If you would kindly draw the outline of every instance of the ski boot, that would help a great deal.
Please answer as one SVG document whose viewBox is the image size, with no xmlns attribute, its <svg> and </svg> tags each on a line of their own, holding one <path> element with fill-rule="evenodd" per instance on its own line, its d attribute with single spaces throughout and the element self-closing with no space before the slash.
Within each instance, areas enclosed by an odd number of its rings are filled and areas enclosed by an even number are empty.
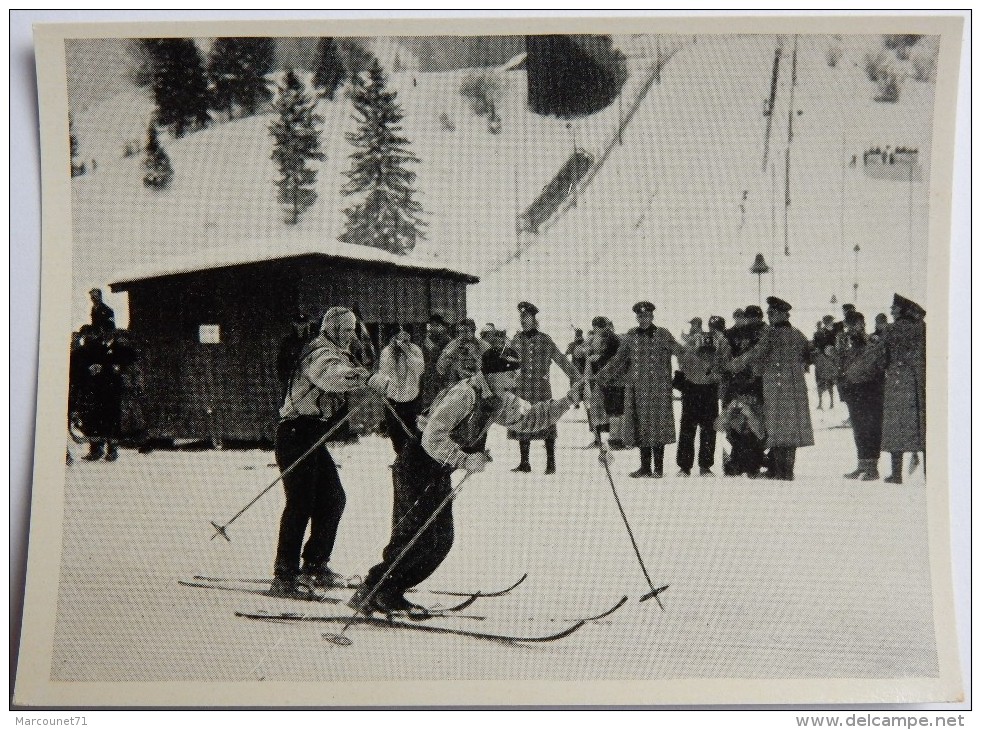
<svg viewBox="0 0 981 730">
<path fill-rule="evenodd" d="M 326 565 L 314 565 L 306 564 L 297 579 L 300 584 L 307 587 L 312 591 L 336 588 L 356 588 L 360 586 L 361 582 L 360 578 L 356 576 L 350 577 L 339 574 L 332 570 Z"/>
<path fill-rule="evenodd" d="M 276 597 L 291 598 L 308 598 L 310 593 L 301 586 L 299 580 L 299 576 L 275 576 L 271 583 L 269 590 L 269 595 Z"/>
</svg>

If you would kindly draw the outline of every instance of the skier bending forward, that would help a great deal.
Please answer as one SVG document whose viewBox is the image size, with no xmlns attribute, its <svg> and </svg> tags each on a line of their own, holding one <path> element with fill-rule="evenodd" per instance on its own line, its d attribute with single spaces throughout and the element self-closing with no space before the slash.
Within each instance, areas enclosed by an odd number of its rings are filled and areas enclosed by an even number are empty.
<svg viewBox="0 0 981 730">
<path fill-rule="evenodd" d="M 469 473 L 482 472 L 487 463 L 486 436 L 490 425 L 495 422 L 513 431 L 538 432 L 555 424 L 572 405 L 580 384 L 575 382 L 566 396 L 532 405 L 514 395 L 520 360 L 514 349 L 490 349 L 483 353 L 480 372 L 446 389 L 436 398 L 427 415 L 419 416 L 420 435 L 408 442 L 393 466 L 394 496 L 392 535 L 380 563 L 370 570 L 364 583 L 348 604 L 361 613 L 401 611 L 424 617 L 425 609 L 408 601 L 404 592 L 428 578 L 438 567 L 450 551 L 454 536 L 451 505 L 448 501 L 424 531 L 415 537 L 452 492 L 451 473 L 462 468 Z"/>
</svg>

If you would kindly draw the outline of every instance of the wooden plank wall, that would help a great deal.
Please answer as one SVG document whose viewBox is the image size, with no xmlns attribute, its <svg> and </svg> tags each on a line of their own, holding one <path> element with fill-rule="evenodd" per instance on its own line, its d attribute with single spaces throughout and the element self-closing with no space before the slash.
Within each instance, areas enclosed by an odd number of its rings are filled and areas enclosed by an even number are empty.
<svg viewBox="0 0 981 730">
<path fill-rule="evenodd" d="M 260 265 L 194 273 L 137 283 L 129 289 L 130 330 L 142 346 L 145 390 L 143 408 L 150 438 L 272 441 L 281 402 L 275 364 L 278 349 L 294 316 L 301 311 L 319 319 L 331 305 L 357 307 L 374 332 L 381 334 L 382 325 L 409 324 L 420 335 L 431 310 L 440 308 L 454 321 L 466 314 L 466 284 L 414 274 L 405 275 L 326 262 L 321 259 L 292 259 Z M 198 337 L 201 324 L 219 324 L 221 344 L 202 344 Z M 381 417 L 380 406 L 357 420 L 366 428 Z"/>
</svg>

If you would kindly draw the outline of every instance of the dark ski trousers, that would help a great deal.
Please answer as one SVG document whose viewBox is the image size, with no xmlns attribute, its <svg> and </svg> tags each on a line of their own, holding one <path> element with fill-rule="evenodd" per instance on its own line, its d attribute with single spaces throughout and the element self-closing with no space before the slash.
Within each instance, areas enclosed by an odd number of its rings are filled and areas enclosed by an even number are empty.
<svg viewBox="0 0 981 730">
<path fill-rule="evenodd" d="M 401 422 L 396 418 L 388 408 L 384 409 L 384 415 L 387 431 L 392 443 L 396 456 L 400 455 L 405 446 L 411 438 L 419 435 L 418 427 L 416 421 L 420 413 L 421 398 L 418 397 L 408 402 L 399 402 L 390 400 L 386 402 L 393 408 Z M 411 434 L 406 432 L 406 426 L 411 430 Z"/>
<path fill-rule="evenodd" d="M 426 453 L 417 437 L 408 442 L 393 467 L 394 496 L 391 539 L 382 554 L 382 561 L 370 570 L 365 582 L 370 591 L 377 588 L 377 594 L 400 596 L 408 589 L 417 585 L 433 574 L 449 553 L 454 541 L 452 501 L 447 502 L 438 515 L 406 552 L 406 547 L 452 491 L 451 470 L 441 465 Z M 390 573 L 382 585 L 377 585 L 391 568 Z"/>
<path fill-rule="evenodd" d="M 882 382 L 872 382 L 850 386 L 846 403 L 851 421 L 858 459 L 872 459 L 879 461 L 883 419 L 883 403 L 884 395 Z"/>
<path fill-rule="evenodd" d="M 302 557 L 305 564 L 315 567 L 324 566 L 329 562 L 346 501 L 335 463 L 326 447 L 320 447 L 310 454 L 283 478 L 286 502 L 281 519 L 274 571 L 277 577 L 289 578 L 298 574 L 302 543 L 309 522 L 311 530 L 310 536 L 302 550 Z M 276 435 L 275 450 L 277 464 L 283 472 L 328 432 L 329 425 L 320 419 L 301 417 L 283 421 L 279 424 Z"/>
<path fill-rule="evenodd" d="M 688 382 L 685 386 L 685 390 L 682 397 L 682 410 L 676 459 L 680 469 L 690 471 L 693 467 L 695 456 L 694 448 L 696 429 L 700 429 L 700 440 L 698 460 L 700 468 L 709 468 L 714 466 L 716 442 L 715 421 L 719 415 L 718 384 L 696 384 Z"/>
</svg>

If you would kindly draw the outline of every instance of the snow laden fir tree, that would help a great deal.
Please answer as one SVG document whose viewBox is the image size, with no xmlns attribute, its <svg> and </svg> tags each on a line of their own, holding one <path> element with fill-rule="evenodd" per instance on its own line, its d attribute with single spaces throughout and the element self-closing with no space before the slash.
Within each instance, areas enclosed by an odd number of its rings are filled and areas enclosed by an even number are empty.
<svg viewBox="0 0 981 730">
<path fill-rule="evenodd" d="M 275 61 L 275 41 L 271 38 L 217 38 L 212 47 L 207 72 L 212 92 L 211 99 L 212 108 L 227 115 L 229 119 L 254 115 L 264 108 L 272 96 L 266 81 L 266 75 L 272 71 Z"/>
<path fill-rule="evenodd" d="M 324 160 L 324 155 L 320 151 L 320 131 L 318 127 L 323 121 L 322 117 L 314 113 L 317 96 L 308 94 L 293 70 L 288 69 L 278 87 L 274 110 L 278 116 L 269 129 L 275 141 L 272 159 L 278 164 L 281 176 L 276 182 L 279 191 L 278 200 L 285 210 L 285 223 L 295 225 L 298 221 L 300 214 L 312 205 L 318 196 L 313 188 L 317 172 L 307 165 L 309 160 Z"/>
<path fill-rule="evenodd" d="M 423 209 L 415 199 L 415 173 L 406 169 L 406 165 L 420 162 L 409 150 L 409 140 L 403 136 L 399 124 L 405 116 L 396 101 L 396 93 L 385 89 L 386 78 L 376 59 L 369 70 L 367 84 L 360 73 L 354 77 L 351 98 L 358 124 L 358 130 L 345 136 L 357 150 L 351 155 L 352 167 L 346 174 L 349 180 L 342 190 L 343 195 L 366 194 L 362 202 L 346 209 L 347 220 L 345 230 L 339 239 L 344 242 L 375 247 L 397 254 L 406 254 L 412 250 L 417 240 L 424 237 L 423 228 L 425 224 L 419 216 Z"/>
</svg>

